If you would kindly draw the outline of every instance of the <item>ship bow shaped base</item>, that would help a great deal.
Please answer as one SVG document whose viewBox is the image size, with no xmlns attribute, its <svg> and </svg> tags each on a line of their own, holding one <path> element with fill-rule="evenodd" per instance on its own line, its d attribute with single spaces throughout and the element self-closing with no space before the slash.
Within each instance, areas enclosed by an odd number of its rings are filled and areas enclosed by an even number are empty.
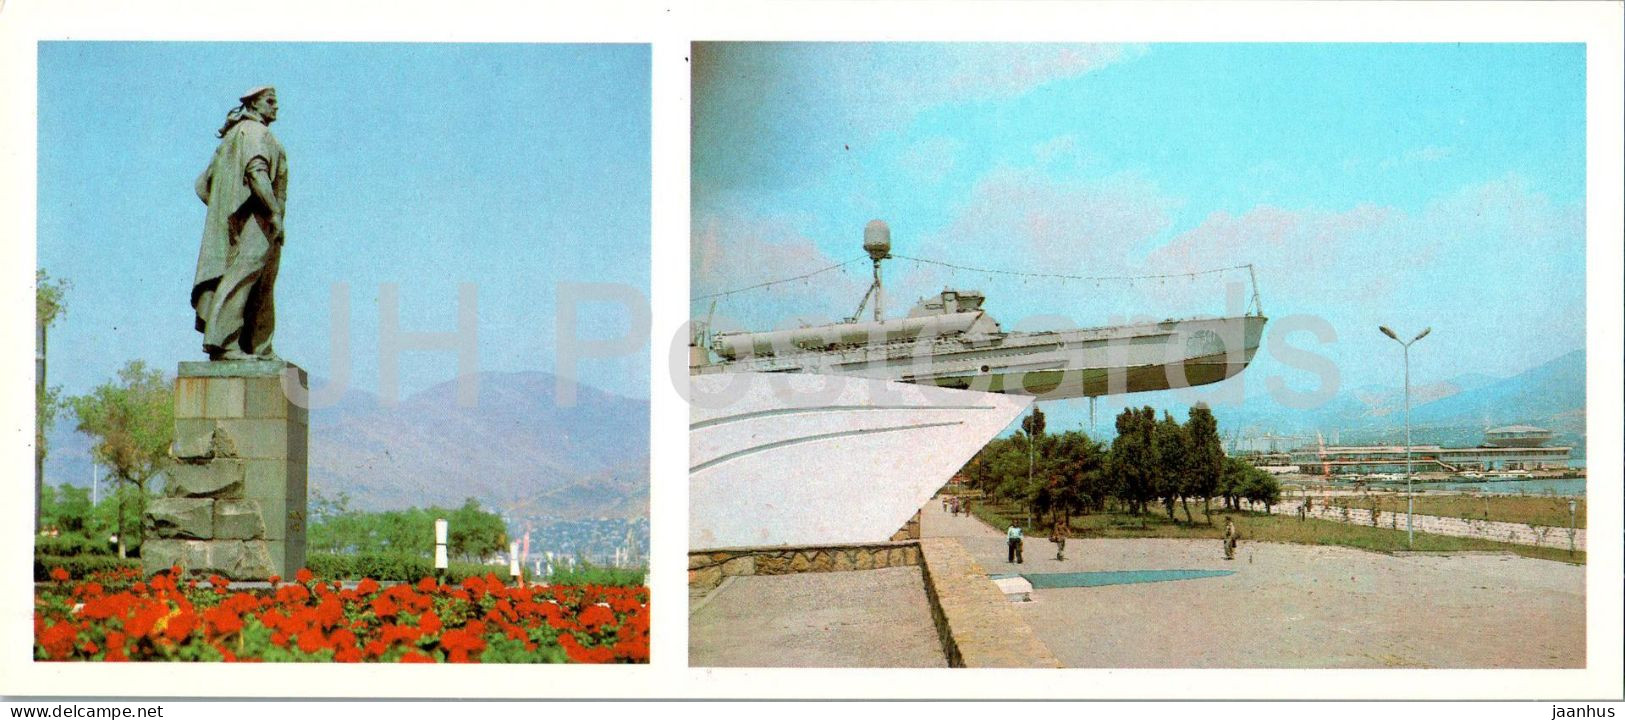
<svg viewBox="0 0 1625 720">
<path fill-rule="evenodd" d="M 725 372 L 690 376 L 690 549 L 775 546 L 803 546 L 886 541 L 989 441 L 1020 415 L 1033 400 L 1028 397 L 969 391 L 846 376 Z"/>
</svg>

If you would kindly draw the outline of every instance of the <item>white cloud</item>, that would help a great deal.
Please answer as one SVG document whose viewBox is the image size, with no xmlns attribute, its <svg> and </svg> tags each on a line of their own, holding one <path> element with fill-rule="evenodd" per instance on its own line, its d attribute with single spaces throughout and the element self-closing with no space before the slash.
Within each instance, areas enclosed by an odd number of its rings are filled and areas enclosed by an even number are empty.
<svg viewBox="0 0 1625 720">
<path fill-rule="evenodd" d="M 1395 168 L 1440 162 L 1455 156 L 1456 149 L 1452 147 L 1429 145 L 1424 147 L 1409 149 L 1400 156 L 1385 158 L 1377 164 L 1380 170 L 1390 170 Z"/>
<path fill-rule="evenodd" d="M 1015 97 L 1054 80 L 1079 76 L 1118 62 L 1138 58 L 1146 52 L 1146 46 L 1134 45 L 979 44 L 967 46 L 958 51 L 950 51 L 945 81 L 941 86 L 950 89 L 953 97 L 974 100 Z"/>
<path fill-rule="evenodd" d="M 1238 216 L 1216 213 L 1151 254 L 1146 266 L 1153 270 L 1192 268 L 1247 261 L 1256 265 L 1265 308 L 1273 315 L 1310 314 L 1327 319 L 1343 337 L 1336 351 L 1345 370 L 1358 372 L 1388 349 L 1374 328 L 1385 323 L 1407 331 L 1436 327 L 1422 351 L 1451 359 L 1451 368 L 1433 368 L 1430 377 L 1447 377 L 1466 370 L 1509 375 L 1549 357 L 1552 351 L 1581 347 L 1584 339 L 1584 228 L 1582 206 L 1555 204 L 1514 175 L 1467 187 L 1431 202 L 1419 214 L 1370 205 L 1332 212 L 1260 206 Z"/>
</svg>

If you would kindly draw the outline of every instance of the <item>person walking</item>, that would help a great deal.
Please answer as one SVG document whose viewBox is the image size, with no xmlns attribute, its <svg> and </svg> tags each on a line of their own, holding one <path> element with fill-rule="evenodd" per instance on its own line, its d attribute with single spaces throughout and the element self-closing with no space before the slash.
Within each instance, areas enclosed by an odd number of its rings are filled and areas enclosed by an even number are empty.
<svg viewBox="0 0 1625 720">
<path fill-rule="evenodd" d="M 1064 552 L 1066 541 L 1070 533 L 1069 526 L 1069 518 L 1062 517 L 1057 519 L 1053 524 L 1051 536 L 1051 540 L 1056 546 L 1057 551 L 1056 556 L 1056 561 L 1064 561 Z"/>
<path fill-rule="evenodd" d="M 1224 559 L 1229 560 L 1233 560 L 1236 546 L 1237 536 L 1237 532 L 1232 519 L 1227 516 L 1223 539 Z"/>
<path fill-rule="evenodd" d="M 1023 550 L 1022 546 L 1023 538 L 1022 529 L 1013 522 L 1007 530 L 1007 563 L 1017 563 L 1019 564 L 1025 562 L 1022 556 Z"/>
</svg>

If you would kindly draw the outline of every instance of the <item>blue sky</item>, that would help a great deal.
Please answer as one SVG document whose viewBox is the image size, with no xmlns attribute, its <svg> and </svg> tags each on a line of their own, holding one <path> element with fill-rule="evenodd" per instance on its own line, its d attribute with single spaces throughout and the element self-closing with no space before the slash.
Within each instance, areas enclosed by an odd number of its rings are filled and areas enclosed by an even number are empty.
<svg viewBox="0 0 1625 720">
<path fill-rule="evenodd" d="M 67 314 L 51 332 L 50 380 L 72 394 L 85 392 L 137 357 L 173 373 L 175 361 L 203 359 L 188 302 L 205 209 L 191 188 L 218 143 L 215 133 L 240 93 L 256 84 L 275 84 L 282 109 L 272 128 L 289 153 L 288 232 L 277 289 L 277 352 L 322 377 L 333 376 L 330 290 L 338 283 L 349 283 L 352 386 L 369 392 L 378 389 L 378 295 L 383 284 L 398 283 L 403 332 L 447 332 L 456 329 L 458 285 L 472 282 L 477 295 L 480 371 L 555 370 L 557 282 L 628 284 L 646 299 L 650 280 L 650 53 L 647 45 L 571 45 L 291 43 L 46 42 L 39 49 L 38 263 L 53 276 L 71 281 Z M 636 353 L 582 364 L 582 381 L 626 396 L 649 397 L 647 345 Z M 457 376 L 454 352 L 407 352 L 400 363 L 402 396 Z M 584 307 L 578 334 L 586 338 L 619 338 L 631 322 L 625 309 L 599 303 Z"/>
<path fill-rule="evenodd" d="M 1095 276 L 1193 271 L 1252 263 L 1270 326 L 1264 343 L 1287 341 L 1335 362 L 1342 388 L 1399 383 L 1400 352 L 1376 327 L 1386 323 L 1402 333 L 1435 330 L 1412 350 L 1413 380 L 1425 384 L 1472 372 L 1506 377 L 1585 345 L 1585 52 L 1576 44 L 1142 44 L 700 44 L 694 51 L 692 295 L 697 296 L 809 271 L 861 256 L 862 227 L 875 217 L 890 223 L 895 254 L 980 267 Z M 1024 281 L 893 261 L 886 266 L 891 311 L 902 314 L 915 298 L 950 284 L 987 292 L 987 309 L 1008 328 L 1104 324 L 1134 317 L 1160 318 L 1224 313 L 1232 286 L 1246 293 L 1245 270 L 1176 281 L 1132 283 Z M 719 325 L 760 327 L 831 321 L 853 313 L 867 280 L 866 261 L 816 279 L 719 300 Z M 1274 376 L 1296 390 L 1314 389 L 1315 378 L 1262 352 L 1243 378 L 1250 403 Z M 1323 345 L 1306 333 L 1285 334 L 1290 316 L 1318 317 L 1337 337 Z M 1166 398 L 1137 394 L 1133 403 L 1163 404 Z M 696 318 L 711 312 L 706 301 L 691 303 Z"/>
</svg>

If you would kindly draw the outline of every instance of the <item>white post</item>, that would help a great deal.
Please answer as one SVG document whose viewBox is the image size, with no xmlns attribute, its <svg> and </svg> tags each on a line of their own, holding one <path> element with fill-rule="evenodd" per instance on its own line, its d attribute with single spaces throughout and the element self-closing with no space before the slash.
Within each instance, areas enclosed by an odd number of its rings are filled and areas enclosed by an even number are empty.
<svg viewBox="0 0 1625 720">
<path fill-rule="evenodd" d="M 1575 551 L 1576 519 L 1577 501 L 1572 499 L 1568 502 L 1571 513 L 1571 525 L 1569 531 L 1569 553 L 1572 557 Z"/>
<path fill-rule="evenodd" d="M 509 551 L 510 567 L 510 574 L 517 583 L 521 575 L 520 563 L 518 554 L 519 546 L 519 541 L 514 541 L 510 543 Z"/>
<path fill-rule="evenodd" d="M 442 572 L 448 569 L 449 561 L 447 549 L 448 529 L 448 521 L 441 518 L 435 520 L 435 554 L 434 561 L 436 570 Z"/>
</svg>

